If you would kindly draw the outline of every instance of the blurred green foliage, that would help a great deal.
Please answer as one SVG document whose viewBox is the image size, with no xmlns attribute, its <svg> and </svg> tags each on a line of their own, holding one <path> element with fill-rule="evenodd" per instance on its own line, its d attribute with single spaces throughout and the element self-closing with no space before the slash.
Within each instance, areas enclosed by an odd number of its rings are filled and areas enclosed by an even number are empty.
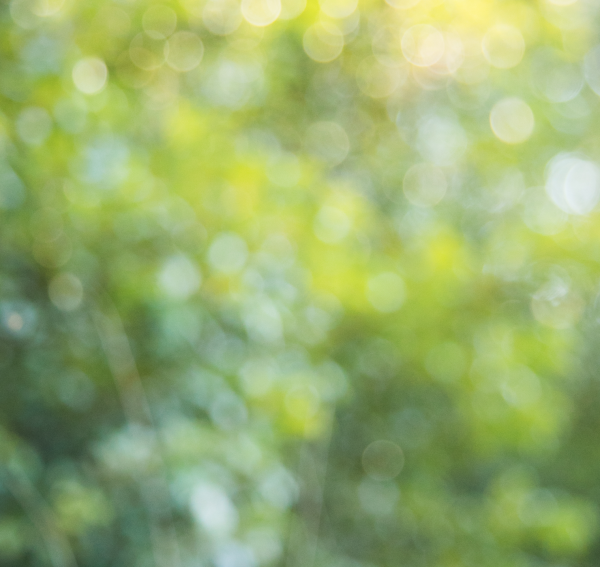
<svg viewBox="0 0 600 567">
<path fill-rule="evenodd" d="M 597 566 L 600 558 L 597 478 L 600 474 L 598 353 L 599 199 L 600 4 L 593 0 L 309 0 L 113 0 L 13 0 L 0 6 L 0 564 L 4 566 L 319 567 L 532 567 Z"/>
</svg>

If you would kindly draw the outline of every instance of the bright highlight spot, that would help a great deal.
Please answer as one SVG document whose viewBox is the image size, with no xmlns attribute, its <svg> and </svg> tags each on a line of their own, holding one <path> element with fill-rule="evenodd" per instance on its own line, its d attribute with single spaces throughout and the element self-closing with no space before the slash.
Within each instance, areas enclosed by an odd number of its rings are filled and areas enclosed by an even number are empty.
<svg viewBox="0 0 600 567">
<path fill-rule="evenodd" d="M 278 17 L 281 11 L 281 0 L 242 0 L 241 11 L 244 18 L 251 24 L 260 27 L 266 26 L 274 22 Z"/>
<path fill-rule="evenodd" d="M 240 381 L 245 394 L 251 397 L 259 398 L 269 393 L 277 376 L 278 368 L 274 360 L 266 357 L 261 359 L 252 359 L 246 362 L 239 372 Z"/>
<path fill-rule="evenodd" d="M 313 386 L 299 385 L 291 388 L 286 395 L 285 402 L 286 409 L 288 413 L 297 419 L 302 420 L 306 420 L 315 415 L 319 409 L 320 403 L 320 397 L 316 389 Z"/>
<path fill-rule="evenodd" d="M 247 331 L 250 338 L 259 343 L 275 344 L 280 342 L 283 336 L 283 324 L 281 316 L 275 304 L 267 298 L 263 297 L 249 302 L 244 311 L 243 320 Z"/>
<path fill-rule="evenodd" d="M 129 57 L 134 64 L 141 69 L 147 71 L 155 70 L 162 66 L 165 60 L 165 48 L 166 44 L 165 40 L 142 33 L 134 37 L 130 44 L 129 53 Z"/>
<path fill-rule="evenodd" d="M 463 42 L 458 34 L 450 32 L 444 33 L 444 41 L 445 47 L 443 55 L 433 68 L 437 74 L 448 75 L 453 74 L 460 68 L 464 61 L 465 57 Z"/>
<path fill-rule="evenodd" d="M 417 143 L 417 148 L 424 159 L 433 163 L 439 166 L 450 166 L 454 164 L 462 157 L 468 146 L 468 141 L 466 133 L 462 126 L 455 117 L 451 115 L 445 116 L 439 116 L 433 115 L 422 120 L 418 130 Z"/>
<path fill-rule="evenodd" d="M 381 63 L 373 57 L 368 57 L 359 64 L 356 75 L 357 83 L 363 93 L 373 98 L 384 98 L 392 94 L 405 79 L 407 74 L 405 70 L 401 67 L 391 67 Z"/>
<path fill-rule="evenodd" d="M 525 43 L 521 32 L 516 28 L 510 25 L 498 24 L 489 29 L 482 39 L 482 47 L 484 55 L 492 66 L 502 69 L 507 69 L 515 66 L 522 60 L 525 50 Z"/>
<path fill-rule="evenodd" d="M 352 221 L 345 212 L 335 207 L 329 206 L 323 206 L 319 211 L 315 219 L 314 226 L 315 235 L 323 242 L 331 244 L 337 243 L 347 236 L 352 226 Z"/>
<path fill-rule="evenodd" d="M 419 0 L 385 0 L 391 7 L 402 10 L 405 10 L 415 6 L 421 1 Z"/>
<path fill-rule="evenodd" d="M 74 275 L 69 273 L 65 273 L 56 276 L 50 281 L 48 289 L 49 296 L 53 304 L 59 309 L 65 311 L 71 311 L 77 308 L 81 303 L 83 296 L 83 287 L 81 281 Z"/>
<path fill-rule="evenodd" d="M 161 288 L 169 295 L 175 298 L 184 299 L 188 298 L 199 289 L 201 282 L 201 276 L 199 270 L 191 260 L 183 255 L 176 255 L 166 260 L 159 274 L 158 279 Z"/>
<path fill-rule="evenodd" d="M 540 381 L 536 374 L 530 368 L 523 366 L 519 366 L 509 372 L 501 387 L 502 396 L 512 406 L 524 408 L 534 405 L 539 400 L 542 391 Z"/>
<path fill-rule="evenodd" d="M 535 319 L 545 326 L 558 329 L 564 329 L 573 326 L 579 319 L 585 307 L 585 303 L 583 299 L 571 289 L 568 281 L 558 275 L 554 275 L 533 294 L 531 301 L 531 309 Z"/>
<path fill-rule="evenodd" d="M 246 262 L 248 251 L 245 241 L 240 237 L 233 233 L 222 233 L 215 238 L 208 251 L 208 260 L 212 268 L 216 271 L 225 274 L 233 274 L 239 272 Z"/>
<path fill-rule="evenodd" d="M 73 68 L 72 77 L 74 83 L 78 90 L 85 94 L 91 95 L 100 92 L 104 87 L 106 83 L 108 75 L 107 67 L 103 60 L 96 58 L 86 58 L 78 61 Z"/>
<path fill-rule="evenodd" d="M 204 45 L 198 36 L 192 32 L 184 31 L 179 31 L 169 38 L 167 52 L 167 62 L 170 67 L 177 71 L 186 72 L 196 68 L 201 62 L 204 52 Z"/>
<path fill-rule="evenodd" d="M 323 13 L 332 18 L 340 19 L 341 18 L 345 18 L 351 15 L 356 9 L 358 4 L 358 0 L 319 0 L 320 7 Z"/>
<path fill-rule="evenodd" d="M 35 0 L 31 5 L 31 11 L 36 15 L 40 17 L 48 17 L 54 15 L 60 11 L 64 4 L 64 0 Z"/>
<path fill-rule="evenodd" d="M 284 467 L 280 465 L 275 467 L 266 474 L 260 485 L 260 492 L 262 497 L 270 504 L 277 509 L 284 510 L 293 505 L 297 500 L 299 492 L 299 488 L 297 483 L 291 473 Z"/>
<path fill-rule="evenodd" d="M 21 315 L 15 312 L 9 314 L 6 318 L 6 325 L 8 329 L 14 332 L 21 331 L 24 325 L 24 321 Z"/>
<path fill-rule="evenodd" d="M 240 25 L 242 21 L 242 16 L 239 4 L 234 0 L 209 0 L 205 5 L 202 14 L 202 20 L 207 29 L 214 34 L 224 36 L 233 33 Z"/>
<path fill-rule="evenodd" d="M 586 215 L 593 211 L 600 199 L 600 167 L 595 163 L 572 154 L 559 154 L 549 162 L 546 172 L 546 190 L 553 203 L 566 213 L 578 215 Z"/>
<path fill-rule="evenodd" d="M 446 194 L 447 186 L 445 175 L 441 169 L 433 165 L 425 163 L 421 163 L 413 166 L 408 170 L 404 178 L 403 185 L 404 194 L 409 201 L 413 204 L 422 207 L 430 207 L 439 203 Z"/>
<path fill-rule="evenodd" d="M 367 298 L 374 308 L 385 313 L 390 313 L 398 310 L 404 303 L 406 294 L 404 281 L 400 276 L 392 272 L 384 272 L 369 279 L 367 285 Z"/>
<path fill-rule="evenodd" d="M 401 43 L 402 51 L 407 60 L 415 66 L 424 67 L 430 66 L 434 64 L 443 56 L 445 48 L 444 37 L 438 29 L 428 24 L 420 24 L 411 27 L 406 31 L 402 37 Z"/>
<path fill-rule="evenodd" d="M 191 511 L 194 519 L 208 531 L 214 534 L 218 534 L 223 535 L 231 533 L 237 526 L 239 519 L 238 513 L 235 507 L 223 489 L 215 485 L 205 483 L 196 486 L 191 494 L 190 505 Z"/>
<path fill-rule="evenodd" d="M 326 22 L 317 22 L 308 28 L 303 37 L 303 44 L 304 50 L 311 59 L 321 63 L 324 63 L 335 60 L 341 53 L 344 45 L 344 38 L 342 33 L 337 26 Z"/>
<path fill-rule="evenodd" d="M 25 302 L 17 301 L 16 302 L 4 303 L 0 304 L 0 320 L 5 329 L 12 335 L 23 337 L 30 336 L 35 329 L 35 325 L 37 317 L 36 312 L 32 305 Z"/>
<path fill-rule="evenodd" d="M 508 144 L 517 144 L 526 141 L 531 135 L 533 131 L 535 122 L 534 116 L 530 107 L 522 100 L 516 97 L 502 99 L 493 107 L 490 116 L 490 122 L 492 130 L 499 140 Z"/>
<path fill-rule="evenodd" d="M 301 14 L 305 10 L 306 6 L 306 0 L 281 0 L 281 11 L 279 19 L 284 20 L 290 20 L 295 18 Z"/>
</svg>

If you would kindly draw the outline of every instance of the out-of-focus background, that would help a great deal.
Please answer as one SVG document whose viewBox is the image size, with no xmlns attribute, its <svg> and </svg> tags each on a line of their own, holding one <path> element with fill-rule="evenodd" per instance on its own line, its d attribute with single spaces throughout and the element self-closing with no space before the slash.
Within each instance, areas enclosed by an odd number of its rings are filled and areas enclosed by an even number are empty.
<svg viewBox="0 0 600 567">
<path fill-rule="evenodd" d="M 600 562 L 600 402 L 599 362 L 600 188 L 600 4 L 595 0 L 242 0 L 13 0 L 0 6 L 0 564 L 4 567 L 596 567 Z"/>
</svg>

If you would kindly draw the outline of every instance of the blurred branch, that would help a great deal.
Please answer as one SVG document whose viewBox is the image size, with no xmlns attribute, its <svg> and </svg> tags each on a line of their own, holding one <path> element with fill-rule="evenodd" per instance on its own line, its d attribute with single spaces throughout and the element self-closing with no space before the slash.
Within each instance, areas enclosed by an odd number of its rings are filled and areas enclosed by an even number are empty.
<svg viewBox="0 0 600 567">
<path fill-rule="evenodd" d="M 298 465 L 297 476 L 300 482 L 300 494 L 298 508 L 298 521 L 292 523 L 288 538 L 288 545 L 286 567 L 313 567 L 317 556 L 321 521 L 323 513 L 324 491 L 332 432 L 334 408 L 331 408 L 326 432 L 321 443 L 307 441 L 301 445 Z"/>
<path fill-rule="evenodd" d="M 10 492 L 23 508 L 42 536 L 51 562 L 54 567 L 77 567 L 75 556 L 68 540 L 61 532 L 57 525 L 57 520 L 53 513 L 33 484 L 23 475 L 17 475 L 5 467 L 2 473 L 3 479 Z"/>
<path fill-rule="evenodd" d="M 126 418 L 131 426 L 145 428 L 155 442 L 155 446 L 160 447 L 153 423 L 149 406 L 130 345 L 121 319 L 115 307 L 111 306 L 103 312 L 95 311 L 94 318 L 103 348 L 120 397 Z M 164 472 L 165 465 L 160 454 L 157 454 L 158 470 L 146 472 L 139 481 L 142 498 L 147 509 L 149 519 L 154 556 L 157 567 L 177 567 L 181 565 L 179 547 L 171 513 L 168 481 Z"/>
</svg>

